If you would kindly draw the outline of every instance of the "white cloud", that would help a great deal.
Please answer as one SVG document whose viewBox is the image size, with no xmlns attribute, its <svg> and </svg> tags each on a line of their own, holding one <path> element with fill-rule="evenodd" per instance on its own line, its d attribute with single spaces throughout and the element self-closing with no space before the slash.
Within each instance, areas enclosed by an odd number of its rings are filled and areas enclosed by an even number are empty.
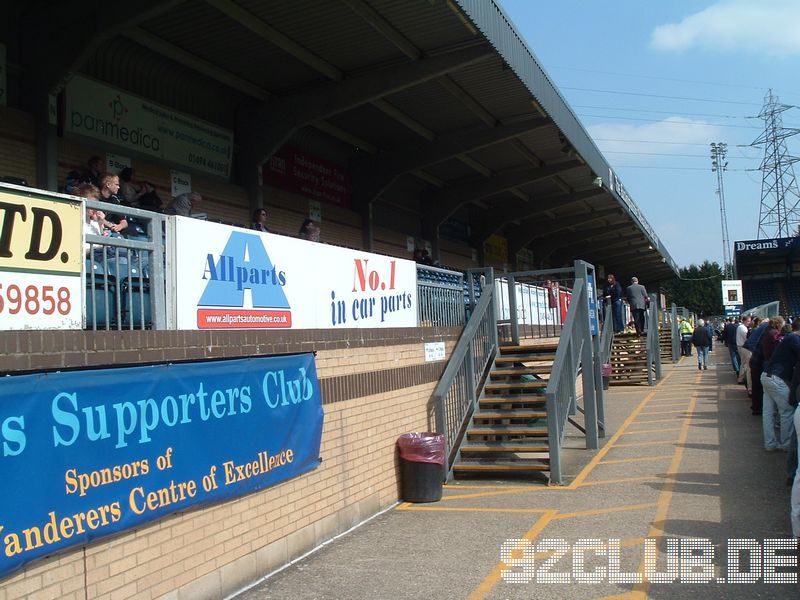
<svg viewBox="0 0 800 600">
<path fill-rule="evenodd" d="M 697 146 L 698 142 L 705 145 L 724 138 L 724 127 L 680 116 L 672 116 L 655 123 L 639 124 L 600 123 L 588 126 L 588 131 L 603 152 L 630 152 L 643 154 L 612 154 L 606 157 L 612 163 L 623 163 L 628 164 L 632 161 L 639 163 L 655 160 L 663 163 L 664 157 L 650 156 L 644 153 L 693 154 L 706 154 L 708 149 Z"/>
<path fill-rule="evenodd" d="M 742 51 L 769 56 L 788 56 L 800 54 L 800 3 L 796 0 L 722 0 L 703 10 L 686 17 L 680 22 L 661 25 L 655 28 L 651 37 L 651 46 L 658 50 L 679 51 L 697 47 L 720 52 Z"/>
</svg>

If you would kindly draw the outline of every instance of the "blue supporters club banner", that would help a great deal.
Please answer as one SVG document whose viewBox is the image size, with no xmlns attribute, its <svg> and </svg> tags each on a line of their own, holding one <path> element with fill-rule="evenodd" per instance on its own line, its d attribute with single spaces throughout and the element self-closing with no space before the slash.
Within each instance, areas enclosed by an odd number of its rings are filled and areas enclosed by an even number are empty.
<svg viewBox="0 0 800 600">
<path fill-rule="evenodd" d="M 0 499 L 0 577 L 10 573 L 35 558 L 137 526 L 188 508 L 232 498 L 280 483 L 319 466 L 323 413 L 313 353 L 274 357 L 13 376 L 0 379 L 0 479 L 4 487 Z"/>
</svg>

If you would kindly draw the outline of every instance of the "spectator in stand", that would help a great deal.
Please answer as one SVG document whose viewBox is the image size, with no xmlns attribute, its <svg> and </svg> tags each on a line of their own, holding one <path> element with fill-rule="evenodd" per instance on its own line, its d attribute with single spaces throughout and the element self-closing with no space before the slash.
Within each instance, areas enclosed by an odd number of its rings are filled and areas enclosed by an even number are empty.
<svg viewBox="0 0 800 600">
<path fill-rule="evenodd" d="M 789 401 L 790 387 L 794 374 L 795 366 L 800 360 L 800 335 L 795 331 L 785 336 L 781 341 L 774 345 L 774 351 L 769 355 L 770 343 L 778 338 L 770 335 L 768 330 L 762 335 L 762 347 L 764 351 L 765 363 L 761 379 L 764 393 L 762 421 L 764 438 L 764 446 L 767 451 L 784 450 L 788 451 L 794 430 L 794 408 Z M 775 416 L 777 412 L 780 423 L 780 438 L 775 437 Z"/>
<path fill-rule="evenodd" d="M 267 217 L 267 212 L 263 207 L 258 209 L 254 210 L 252 217 L 251 229 L 258 231 L 265 232 L 270 232 L 266 225 Z"/>
<path fill-rule="evenodd" d="M 198 202 L 202 201 L 202 196 L 196 192 L 189 192 L 178 196 L 169 204 L 165 210 L 165 213 L 180 216 L 191 217 L 195 206 Z"/>
<path fill-rule="evenodd" d="M 83 178 L 82 174 L 78 171 L 72 170 L 67 173 L 65 180 L 64 193 L 72 195 L 80 195 L 78 189 Z M 98 189 L 96 185 L 94 189 Z"/>
<path fill-rule="evenodd" d="M 749 363 L 751 352 L 744 346 L 748 336 L 751 320 L 751 316 L 744 316 L 738 326 L 736 332 L 736 343 L 740 361 L 740 369 L 738 375 L 738 382 L 745 385 L 749 396 L 751 395 L 752 389 L 751 377 L 749 369 Z"/>
<path fill-rule="evenodd" d="M 615 334 L 620 333 L 624 330 L 623 313 L 623 292 L 622 287 L 613 274 L 607 275 L 607 282 L 603 292 L 604 299 L 606 303 L 610 303 L 612 310 L 613 329 Z"/>
<path fill-rule="evenodd" d="M 740 367 L 740 360 L 736 343 L 736 331 L 738 327 L 738 324 L 733 317 L 729 317 L 722 334 L 722 339 L 729 351 L 734 372 L 738 375 Z"/>
<path fill-rule="evenodd" d="M 751 411 L 754 416 L 758 416 L 762 415 L 763 398 L 763 390 L 760 379 L 763 370 L 764 362 L 763 348 L 761 341 L 765 332 L 772 324 L 778 321 L 768 320 L 763 320 L 758 327 L 753 330 L 744 345 L 751 351 L 750 368 L 752 386 L 751 395 Z M 783 323 L 783 319 L 779 317 L 781 325 Z"/>
<path fill-rule="evenodd" d="M 300 228 L 298 233 L 298 237 L 310 241 L 319 242 L 320 229 L 310 218 L 305 219 Z"/>
<path fill-rule="evenodd" d="M 136 207 L 149 208 L 140 204 L 140 198 L 146 194 L 152 192 L 154 188 L 147 183 L 139 183 L 134 178 L 134 170 L 129 167 L 122 169 L 119 174 L 121 199 L 125 201 L 131 206 Z"/>
<path fill-rule="evenodd" d="M 81 183 L 90 183 L 94 185 L 102 191 L 102 183 L 101 179 L 104 174 L 104 170 L 103 159 L 98 156 L 92 156 L 87 160 L 88 171 L 81 176 Z"/>
<path fill-rule="evenodd" d="M 693 332 L 691 339 L 691 344 L 695 346 L 697 350 L 698 360 L 698 370 L 707 370 L 708 350 L 710 343 L 710 336 L 703 320 L 704 319 L 698 319 L 697 324 Z"/>
<path fill-rule="evenodd" d="M 100 201 L 114 204 L 122 206 L 122 203 L 117 195 L 120 185 L 118 176 L 110 173 L 106 173 L 101 176 Z M 126 215 L 113 213 L 106 216 L 106 219 L 112 224 L 110 228 L 112 232 L 121 234 L 128 226 L 128 219 Z"/>
<path fill-rule="evenodd" d="M 646 289 L 643 285 L 639 284 L 638 277 L 631 277 L 631 283 L 626 290 L 626 297 L 633 313 L 637 336 L 643 335 L 645 327 L 645 312 L 649 303 L 649 300 Z"/>
<path fill-rule="evenodd" d="M 420 264 L 433 266 L 433 262 L 427 250 L 423 248 L 415 248 L 413 256 L 413 260 Z"/>
</svg>

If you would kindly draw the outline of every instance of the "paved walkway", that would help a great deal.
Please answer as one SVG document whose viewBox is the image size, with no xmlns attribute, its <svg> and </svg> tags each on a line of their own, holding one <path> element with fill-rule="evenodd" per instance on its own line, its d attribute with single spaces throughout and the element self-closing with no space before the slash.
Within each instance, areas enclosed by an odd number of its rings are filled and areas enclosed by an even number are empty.
<svg viewBox="0 0 800 600">
<path fill-rule="evenodd" d="M 788 513 L 789 489 L 785 484 L 785 453 L 765 453 L 761 441 L 760 419 L 751 416 L 745 389 L 736 382 L 723 348 L 710 355 L 722 364 L 698 372 L 694 357 L 682 359 L 678 365 L 665 367 L 664 377 L 656 387 L 612 388 L 606 399 L 607 438 L 599 452 L 569 451 L 566 462 L 567 486 L 550 488 L 537 484 L 487 481 L 459 482 L 446 486 L 443 501 L 433 504 L 402 504 L 240 595 L 237 600 L 290 599 L 371 599 L 468 598 L 472 600 L 508 598 L 697 598 L 798 598 L 798 585 L 757 583 L 750 584 L 612 583 L 600 572 L 599 583 L 578 583 L 573 565 L 575 541 L 595 537 L 605 546 L 604 552 L 615 555 L 613 539 L 619 539 L 619 573 L 642 573 L 646 538 L 657 538 L 657 571 L 666 572 L 668 537 L 688 554 L 692 538 L 708 539 L 714 550 L 713 578 L 729 576 L 726 560 L 729 539 L 791 538 Z M 614 561 L 590 552 L 586 554 L 586 572 L 606 568 Z M 542 582 L 547 573 L 569 578 L 570 584 Z M 544 540 L 563 540 L 564 552 L 555 552 L 558 543 Z M 506 563 L 501 562 L 501 546 L 509 549 Z"/>
</svg>

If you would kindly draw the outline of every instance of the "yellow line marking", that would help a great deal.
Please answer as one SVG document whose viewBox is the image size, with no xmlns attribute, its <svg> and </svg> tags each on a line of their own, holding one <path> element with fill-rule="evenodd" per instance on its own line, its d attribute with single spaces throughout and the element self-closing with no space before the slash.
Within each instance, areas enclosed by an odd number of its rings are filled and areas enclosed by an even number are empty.
<svg viewBox="0 0 800 600">
<path fill-rule="evenodd" d="M 624 435 L 633 435 L 637 434 L 656 433 L 676 431 L 680 431 L 680 428 L 667 428 L 663 429 L 652 429 L 633 431 L 629 432 L 625 432 Z"/>
<path fill-rule="evenodd" d="M 682 413 L 686 412 L 686 408 L 681 410 L 677 410 L 657 411 L 648 411 L 641 413 L 646 416 L 662 414 L 675 414 Z"/>
<path fill-rule="evenodd" d="M 615 448 L 635 447 L 639 447 L 659 445 L 672 444 L 677 443 L 677 440 L 666 440 L 662 441 L 654 441 L 633 443 L 617 444 L 616 443 Z"/>
<path fill-rule="evenodd" d="M 503 486 L 497 485 L 493 486 L 485 485 L 487 486 L 479 485 L 466 485 L 450 483 L 444 486 L 445 490 L 452 489 L 452 490 L 463 489 L 525 489 L 533 486 Z"/>
<path fill-rule="evenodd" d="M 641 510 L 656 507 L 659 505 L 655 503 L 646 503 L 634 505 L 628 505 L 608 508 L 594 509 L 569 513 L 560 513 L 552 519 L 558 520 L 591 516 L 595 516 L 614 513 Z"/>
<path fill-rule="evenodd" d="M 500 582 L 505 563 L 499 562 L 479 585 L 468 597 L 468 600 L 481 600 Z M 541 516 L 533 526 L 522 538 L 531 541 L 535 540 L 538 536 L 546 527 L 557 513 L 557 510 L 548 510 Z"/>
<path fill-rule="evenodd" d="M 685 443 L 687 439 L 692 415 L 696 405 L 696 394 L 690 401 L 688 412 L 689 416 L 682 426 L 674 456 L 667 470 L 667 477 L 657 502 L 658 509 L 650 527 L 647 537 L 655 537 L 665 533 L 661 525 L 667 518 L 671 501 L 673 494 L 673 490 L 680 467 Z M 646 598 L 650 583 L 644 582 L 634 586 L 633 591 L 639 593 L 641 597 Z M 639 567 L 639 573 L 644 571 L 644 560 Z M 697 375 L 693 385 L 698 385 L 700 379 Z"/>
<path fill-rule="evenodd" d="M 588 476 L 596 466 L 614 446 L 616 442 L 624 432 L 627 427 L 631 425 L 636 418 L 649 401 L 655 396 L 658 390 L 652 390 L 635 408 L 605 445 L 580 472 L 568 487 L 575 490 Z M 668 380 L 675 372 L 671 372 L 662 379 L 662 382 Z"/>
<path fill-rule="evenodd" d="M 544 485 L 537 488 L 527 488 L 523 489 L 515 488 L 505 491 L 484 492 L 480 493 L 455 495 L 442 497 L 442 501 L 451 500 L 478 498 L 518 494 L 549 492 L 563 491 L 571 488 L 564 486 L 555 486 L 549 487 Z"/>
<path fill-rule="evenodd" d="M 660 402 L 658 403 L 658 407 L 665 407 L 680 406 L 684 406 L 684 407 L 688 406 L 688 402 L 685 398 L 680 402 L 668 403 Z"/>
<path fill-rule="evenodd" d="M 643 462 L 663 460 L 667 459 L 672 458 L 672 454 L 667 455 L 648 457 L 642 457 L 623 459 L 618 459 L 603 461 L 598 464 L 624 464 L 636 462 Z"/>
<path fill-rule="evenodd" d="M 545 513 L 549 509 L 523 509 L 507 508 L 503 509 L 497 508 L 469 507 L 445 507 L 423 506 L 411 506 L 407 507 L 401 506 L 396 510 L 415 511 L 431 511 L 454 512 L 473 512 L 496 513 Z"/>
<path fill-rule="evenodd" d="M 667 422 L 675 423 L 677 421 L 686 417 L 670 417 L 672 418 L 661 419 L 657 419 L 642 421 L 636 421 L 635 424 L 647 424 Z"/>
<path fill-rule="evenodd" d="M 581 484 L 581 487 L 604 485 L 610 485 L 624 483 L 629 483 L 639 481 L 660 481 L 660 477 L 649 475 L 651 476 L 644 476 L 624 478 L 617 479 L 599 480 L 591 481 Z"/>
</svg>

